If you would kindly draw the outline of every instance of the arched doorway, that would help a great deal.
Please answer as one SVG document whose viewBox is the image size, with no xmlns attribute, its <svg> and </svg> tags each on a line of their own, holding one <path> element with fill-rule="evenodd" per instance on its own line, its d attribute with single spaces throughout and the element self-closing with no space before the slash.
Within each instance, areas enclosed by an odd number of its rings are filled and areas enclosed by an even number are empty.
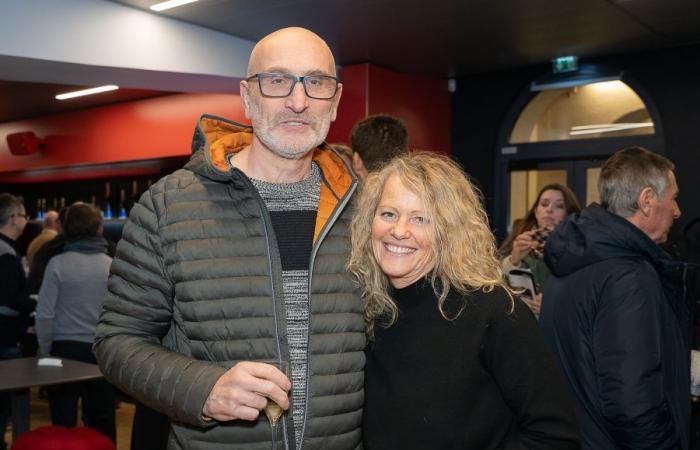
<svg viewBox="0 0 700 450">
<path fill-rule="evenodd" d="M 494 212 L 496 233 L 501 238 L 505 236 L 514 220 L 525 215 L 541 187 L 549 183 L 556 182 L 569 186 L 576 194 L 583 205 L 598 200 L 597 181 L 600 167 L 607 157 L 619 149 L 634 145 L 639 145 L 663 154 L 664 145 L 663 130 L 655 107 L 642 88 L 629 79 L 618 81 L 608 81 L 588 84 L 581 86 L 522 93 L 511 109 L 499 135 L 499 145 L 496 153 L 495 178 L 496 183 Z"/>
</svg>

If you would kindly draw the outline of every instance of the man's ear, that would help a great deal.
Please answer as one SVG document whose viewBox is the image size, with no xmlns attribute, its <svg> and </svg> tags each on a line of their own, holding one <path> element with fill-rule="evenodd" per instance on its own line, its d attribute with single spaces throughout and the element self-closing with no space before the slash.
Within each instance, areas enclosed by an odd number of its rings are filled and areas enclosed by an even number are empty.
<svg viewBox="0 0 700 450">
<path fill-rule="evenodd" d="M 249 111 L 250 107 L 249 106 L 249 102 L 250 102 L 249 98 L 248 83 L 244 80 L 240 80 L 240 94 L 243 101 L 245 117 L 250 120 L 251 119 Z"/>
<path fill-rule="evenodd" d="M 332 101 L 333 101 L 332 109 L 331 114 L 331 121 L 333 122 L 336 120 L 338 107 L 340 99 L 342 95 L 343 87 L 342 83 L 338 83 L 338 89 L 334 98 Z"/>
<path fill-rule="evenodd" d="M 361 157 L 358 152 L 353 152 L 352 165 L 353 170 L 360 180 L 364 180 L 367 176 L 368 172 Z"/>
<path fill-rule="evenodd" d="M 655 192 L 651 187 L 647 186 L 639 193 L 637 201 L 639 211 L 645 216 L 650 215 L 653 204 L 657 201 L 657 197 Z"/>
</svg>

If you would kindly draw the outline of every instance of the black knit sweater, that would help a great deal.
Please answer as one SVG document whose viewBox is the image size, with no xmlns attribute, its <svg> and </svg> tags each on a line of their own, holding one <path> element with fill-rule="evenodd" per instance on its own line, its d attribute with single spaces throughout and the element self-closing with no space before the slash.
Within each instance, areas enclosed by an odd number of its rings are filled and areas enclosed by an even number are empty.
<svg viewBox="0 0 700 450">
<path fill-rule="evenodd" d="M 440 315 L 436 298 L 428 282 L 421 280 L 415 284 L 394 291 L 393 296 L 400 309 L 398 321 L 389 328 L 376 327 L 375 338 L 367 353 L 363 427 L 364 445 L 367 450 L 412 449 L 579 449 L 578 432 L 572 405 L 561 376 L 544 342 L 534 316 L 518 299 L 511 314 L 509 297 L 500 288 L 490 293 L 476 292 L 464 299 L 457 295 L 448 296 L 447 311 L 452 314 L 464 303 L 466 308 L 456 320 L 448 321 Z"/>
</svg>

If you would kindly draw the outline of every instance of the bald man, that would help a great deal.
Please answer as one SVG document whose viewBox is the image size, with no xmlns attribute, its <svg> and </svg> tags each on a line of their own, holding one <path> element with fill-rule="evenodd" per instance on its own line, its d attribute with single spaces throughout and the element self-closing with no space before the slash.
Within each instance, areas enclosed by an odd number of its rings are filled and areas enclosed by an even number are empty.
<svg viewBox="0 0 700 450">
<path fill-rule="evenodd" d="M 29 266 L 31 269 L 34 256 L 39 249 L 46 243 L 54 239 L 61 230 L 61 225 L 58 212 L 49 209 L 45 214 L 42 226 L 42 232 L 33 239 L 28 246 L 26 255 Z"/>
<path fill-rule="evenodd" d="M 104 375 L 122 390 L 172 418 L 169 449 L 353 449 L 361 447 L 360 423 L 363 399 L 364 331 L 362 303 L 344 266 L 349 249 L 347 206 L 357 181 L 338 155 L 323 142 L 335 117 L 342 91 L 331 50 L 319 36 L 302 28 L 285 28 L 266 36 L 255 46 L 250 57 L 247 77 L 239 83 L 249 128 L 219 117 L 203 115 L 195 131 L 192 159 L 184 168 L 155 183 L 132 210 L 112 267 L 108 295 L 97 331 L 95 350 Z"/>
</svg>

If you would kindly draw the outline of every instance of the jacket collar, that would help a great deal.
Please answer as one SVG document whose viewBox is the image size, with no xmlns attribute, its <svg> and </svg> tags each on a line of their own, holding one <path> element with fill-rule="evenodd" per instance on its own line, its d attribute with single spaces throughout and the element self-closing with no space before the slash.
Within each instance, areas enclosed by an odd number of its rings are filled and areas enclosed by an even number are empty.
<svg viewBox="0 0 700 450">
<path fill-rule="evenodd" d="M 253 134 L 253 128 L 222 117 L 207 114 L 203 114 L 199 119 L 194 134 L 192 144 L 192 156 L 189 163 L 185 167 L 199 174 L 218 181 L 231 181 L 232 170 L 228 162 L 230 155 L 241 150 L 252 142 Z M 344 161 L 325 142 L 313 150 L 313 159 L 319 166 L 324 176 L 324 180 L 328 182 L 337 197 L 341 198 L 356 180 Z"/>
<path fill-rule="evenodd" d="M 2 233 L 0 233 L 0 247 L 9 247 L 13 252 L 16 257 L 19 258 L 21 253 L 18 242 L 14 240 Z M 0 250 L 0 254 L 7 253 Z"/>
<path fill-rule="evenodd" d="M 252 142 L 253 128 L 221 117 L 205 114 L 200 117 L 193 136 L 192 149 L 193 155 L 185 168 L 217 182 L 232 183 L 235 189 L 246 189 L 251 186 L 245 174 L 240 170 L 230 167 L 229 156 L 241 150 Z M 314 242 L 320 236 L 325 226 L 332 218 L 337 207 L 344 203 L 340 200 L 352 194 L 357 183 L 356 178 L 344 160 L 324 142 L 313 150 L 313 161 L 321 168 L 322 178 L 321 189 L 314 236 Z"/>
<path fill-rule="evenodd" d="M 562 276 L 580 269 L 588 265 L 607 259 L 633 257 L 646 259 L 658 270 L 673 263 L 671 256 L 629 221 L 606 210 L 599 205 L 594 203 L 586 208 L 579 214 L 571 215 L 551 233 L 547 241 L 545 252 L 545 261 L 555 275 Z"/>
</svg>

